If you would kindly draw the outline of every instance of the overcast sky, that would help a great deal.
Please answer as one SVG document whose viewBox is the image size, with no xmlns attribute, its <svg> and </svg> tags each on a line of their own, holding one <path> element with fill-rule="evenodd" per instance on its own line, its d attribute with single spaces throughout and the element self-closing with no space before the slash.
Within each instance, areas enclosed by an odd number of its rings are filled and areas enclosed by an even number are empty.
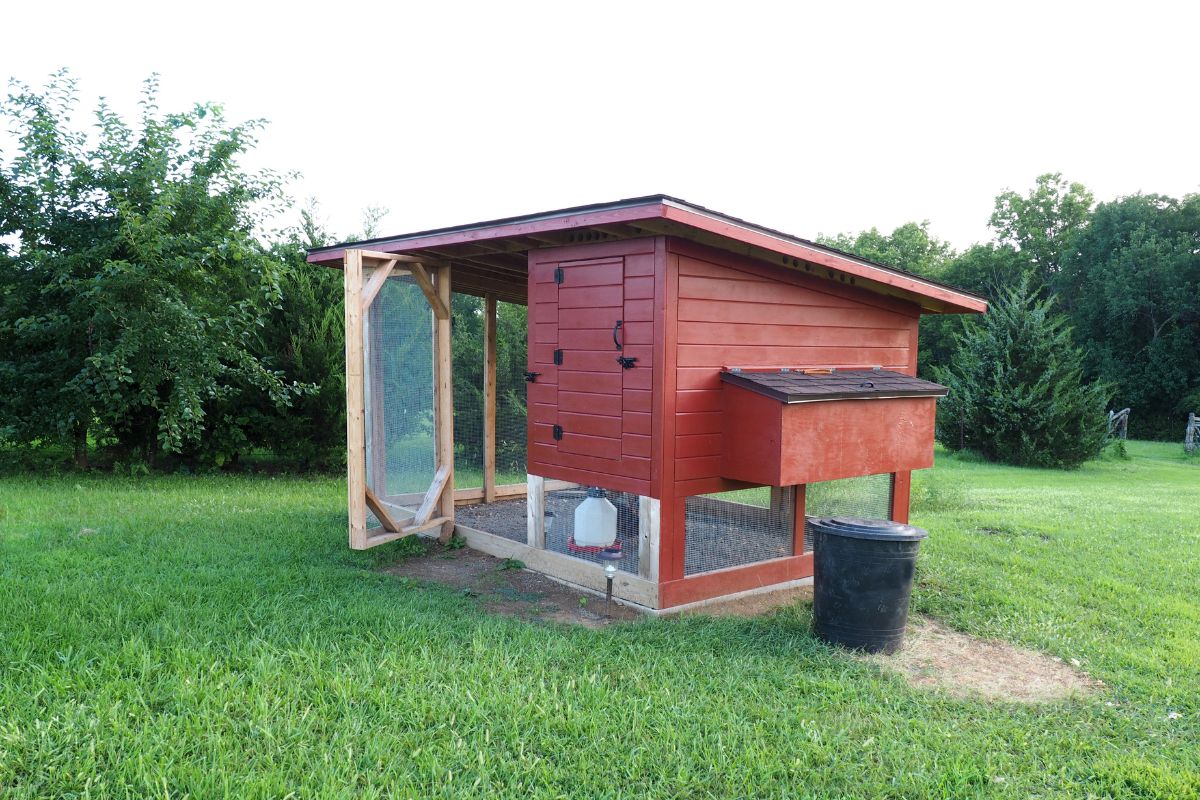
<svg viewBox="0 0 1200 800">
<path fill-rule="evenodd" d="M 231 119 L 266 117 L 270 122 L 254 162 L 303 173 L 292 194 L 317 198 L 332 232 L 357 231 L 364 206 L 381 205 L 391 210 L 382 227 L 389 234 L 660 192 L 803 236 L 929 220 L 934 233 L 959 247 L 990 238 L 986 225 L 995 194 L 1008 187 L 1024 192 L 1042 172 L 1059 171 L 1106 199 L 1139 191 L 1181 195 L 1199 190 L 1200 3 L 914 3 L 598 2 L 388 3 L 114 2 L 8 4 L 2 13 L 0 74 L 37 84 L 62 65 L 80 79 L 88 111 L 101 94 L 119 109 L 133 111 L 143 78 L 161 73 L 163 110 L 184 109 L 201 99 L 223 103 Z"/>
</svg>

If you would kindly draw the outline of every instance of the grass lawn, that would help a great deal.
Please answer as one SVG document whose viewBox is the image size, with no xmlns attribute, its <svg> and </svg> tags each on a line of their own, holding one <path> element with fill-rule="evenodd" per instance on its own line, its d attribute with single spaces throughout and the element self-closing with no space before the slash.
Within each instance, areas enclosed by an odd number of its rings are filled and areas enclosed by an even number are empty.
<svg viewBox="0 0 1200 800">
<path fill-rule="evenodd" d="M 470 597 L 381 575 L 377 567 L 403 557 L 403 543 L 357 554 L 345 547 L 343 482 L 337 479 L 77 476 L 0 479 L 0 797 L 143 797 L 630 797 L 1198 797 L 1200 788 L 1200 462 L 1185 463 L 1178 446 L 1130 442 L 1131 460 L 1098 462 L 1071 473 L 998 468 L 939 455 L 938 468 L 917 478 L 915 522 L 932 531 L 920 558 L 916 608 L 975 635 L 998 637 L 1077 661 L 1109 688 L 1092 697 L 1033 707 L 958 700 L 913 689 L 901 679 L 813 640 L 806 604 L 755 620 L 692 618 L 644 621 L 600 630 L 539 626 L 482 613 Z"/>
</svg>

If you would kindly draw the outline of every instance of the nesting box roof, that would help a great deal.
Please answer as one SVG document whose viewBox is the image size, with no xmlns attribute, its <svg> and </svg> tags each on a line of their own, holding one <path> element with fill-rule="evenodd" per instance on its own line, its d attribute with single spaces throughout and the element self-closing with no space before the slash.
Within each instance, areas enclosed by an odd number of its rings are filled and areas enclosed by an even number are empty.
<svg viewBox="0 0 1200 800">
<path fill-rule="evenodd" d="M 879 369 L 865 370 L 827 370 L 817 371 L 767 370 L 745 371 L 736 369 L 721 372 L 722 381 L 772 398 L 787 404 L 828 400 L 908 397 L 941 397 L 948 393 L 947 387 L 893 371 Z"/>
<path fill-rule="evenodd" d="M 453 265 L 455 290 L 478 294 L 491 293 L 504 300 L 526 302 L 527 252 L 539 248 L 663 235 L 673 236 L 834 280 L 847 281 L 868 290 L 917 303 L 924 313 L 983 313 L 988 306 L 985 299 L 948 285 L 665 195 L 649 196 L 595 204 L 341 244 L 310 250 L 308 262 L 340 267 L 345 249 L 359 248 L 386 253 L 414 255 Z"/>
</svg>

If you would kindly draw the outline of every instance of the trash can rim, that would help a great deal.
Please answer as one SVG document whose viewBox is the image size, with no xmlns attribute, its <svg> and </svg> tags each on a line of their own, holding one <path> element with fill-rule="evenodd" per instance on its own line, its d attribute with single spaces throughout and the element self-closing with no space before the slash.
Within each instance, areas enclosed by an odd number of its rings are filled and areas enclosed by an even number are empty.
<svg viewBox="0 0 1200 800">
<path fill-rule="evenodd" d="M 868 540 L 907 542 L 919 541 L 927 538 L 928 534 L 924 529 L 890 520 L 840 516 L 813 519 L 809 521 L 817 531 L 829 535 Z"/>
</svg>

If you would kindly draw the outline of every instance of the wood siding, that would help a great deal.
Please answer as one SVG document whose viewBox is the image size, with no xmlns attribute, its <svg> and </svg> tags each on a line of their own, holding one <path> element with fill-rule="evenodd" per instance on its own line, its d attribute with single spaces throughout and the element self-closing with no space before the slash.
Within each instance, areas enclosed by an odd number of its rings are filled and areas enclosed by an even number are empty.
<svg viewBox="0 0 1200 800">
<path fill-rule="evenodd" d="M 668 272 L 674 272 L 678 285 L 675 303 L 668 305 L 668 327 L 673 327 L 676 335 L 674 404 L 666 411 L 674 417 L 676 434 L 671 449 L 676 497 L 733 488 L 735 484 L 721 478 L 723 398 L 719 372 L 726 367 L 882 367 L 915 374 L 915 334 L 920 313 L 917 306 L 874 294 L 847 283 L 779 268 L 678 240 L 669 240 Z"/>
</svg>

